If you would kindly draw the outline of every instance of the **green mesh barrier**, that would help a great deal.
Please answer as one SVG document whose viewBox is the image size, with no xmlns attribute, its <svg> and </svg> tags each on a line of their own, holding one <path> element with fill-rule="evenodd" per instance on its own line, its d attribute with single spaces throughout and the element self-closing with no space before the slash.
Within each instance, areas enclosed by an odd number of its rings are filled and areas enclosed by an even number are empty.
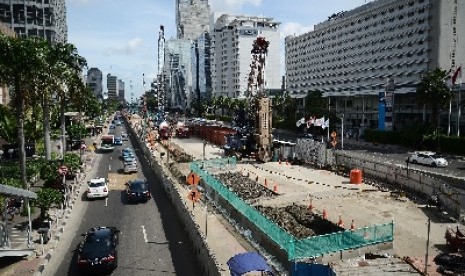
<svg viewBox="0 0 465 276">
<path fill-rule="evenodd" d="M 190 164 L 190 170 L 200 176 L 203 181 L 213 189 L 232 206 L 272 240 L 288 253 L 288 260 L 292 260 L 315 257 L 325 254 L 338 251 L 358 248 L 369 245 L 393 241 L 393 231 L 394 226 L 393 222 L 385 224 L 350 230 L 318 236 L 310 237 L 302 239 L 296 239 L 273 222 L 267 218 L 255 209 L 247 204 L 233 192 L 206 171 L 207 168 L 225 168 L 229 165 L 236 166 L 236 160 L 233 156 L 232 158 L 216 159 L 212 159 L 204 161 L 195 161 Z"/>
</svg>

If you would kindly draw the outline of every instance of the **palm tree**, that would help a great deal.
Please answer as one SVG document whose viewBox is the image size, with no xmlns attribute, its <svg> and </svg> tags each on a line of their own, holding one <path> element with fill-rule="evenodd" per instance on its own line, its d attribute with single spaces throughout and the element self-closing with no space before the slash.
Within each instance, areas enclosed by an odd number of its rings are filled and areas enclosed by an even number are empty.
<svg viewBox="0 0 465 276">
<path fill-rule="evenodd" d="M 432 115 L 430 118 L 430 122 L 432 126 L 437 127 L 438 125 L 439 113 L 439 109 L 443 108 L 450 102 L 452 95 L 451 89 L 446 85 L 449 75 L 446 71 L 439 68 L 435 69 L 427 72 L 421 77 L 421 80 L 417 87 L 416 92 L 417 99 L 419 103 L 428 106 L 430 106 Z"/>
<path fill-rule="evenodd" d="M 11 103 L 15 113 L 17 129 L 17 140 L 19 151 L 20 182 L 23 189 L 28 189 L 26 170 L 25 136 L 24 132 L 25 116 L 26 112 L 31 105 L 32 96 L 34 93 L 36 86 L 37 71 L 41 69 L 41 61 L 38 43 L 36 38 L 28 38 L 24 39 L 7 37 L 0 34 L 0 83 L 12 87 Z M 25 198 L 26 207 L 29 203 L 28 198 Z"/>
</svg>

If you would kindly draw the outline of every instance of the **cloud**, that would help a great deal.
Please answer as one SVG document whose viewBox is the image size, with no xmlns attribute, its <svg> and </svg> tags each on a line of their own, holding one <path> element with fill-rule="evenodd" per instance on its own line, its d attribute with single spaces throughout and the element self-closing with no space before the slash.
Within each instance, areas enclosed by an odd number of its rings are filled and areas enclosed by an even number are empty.
<svg viewBox="0 0 465 276">
<path fill-rule="evenodd" d="M 304 26 L 296 22 L 287 22 L 280 26 L 280 35 L 281 39 L 283 39 L 287 36 L 292 35 L 300 35 L 313 30 L 313 26 Z"/>
<path fill-rule="evenodd" d="M 104 55 L 109 56 L 120 53 L 120 54 L 131 55 L 137 52 L 137 51 L 140 47 L 144 41 L 140 38 L 135 38 L 128 41 L 125 45 L 118 47 L 109 47 L 104 50 Z"/>
</svg>

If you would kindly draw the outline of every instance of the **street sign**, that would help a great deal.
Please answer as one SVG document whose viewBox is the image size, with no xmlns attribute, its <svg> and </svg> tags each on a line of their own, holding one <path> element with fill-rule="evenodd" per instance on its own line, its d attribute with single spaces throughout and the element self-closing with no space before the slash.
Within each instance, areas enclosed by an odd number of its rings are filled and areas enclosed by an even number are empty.
<svg viewBox="0 0 465 276">
<path fill-rule="evenodd" d="M 192 172 L 188 175 L 186 180 L 189 185 L 197 185 L 200 181 L 200 177 L 196 174 Z"/>
<path fill-rule="evenodd" d="M 199 201 L 200 197 L 201 199 L 201 194 L 198 190 L 194 189 L 190 191 L 187 195 L 187 197 L 190 201 L 195 202 Z"/>
<path fill-rule="evenodd" d="M 68 173 L 68 167 L 64 165 L 60 166 L 58 170 L 59 174 L 64 175 Z"/>
</svg>

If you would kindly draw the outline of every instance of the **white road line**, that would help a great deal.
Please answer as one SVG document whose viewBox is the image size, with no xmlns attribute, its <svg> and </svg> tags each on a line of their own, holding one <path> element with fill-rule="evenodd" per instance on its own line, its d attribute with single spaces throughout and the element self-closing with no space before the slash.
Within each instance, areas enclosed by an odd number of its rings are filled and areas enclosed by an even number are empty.
<svg viewBox="0 0 465 276">
<path fill-rule="evenodd" d="M 146 231 L 144 226 L 142 225 L 141 225 L 144 238 L 144 240 L 147 244 L 148 242 Z"/>
<path fill-rule="evenodd" d="M 109 171 L 111 171 L 111 165 L 109 165 Z"/>
<path fill-rule="evenodd" d="M 107 207 L 108 205 L 108 198 L 109 197 L 105 198 L 105 205 L 103 206 Z"/>
</svg>

